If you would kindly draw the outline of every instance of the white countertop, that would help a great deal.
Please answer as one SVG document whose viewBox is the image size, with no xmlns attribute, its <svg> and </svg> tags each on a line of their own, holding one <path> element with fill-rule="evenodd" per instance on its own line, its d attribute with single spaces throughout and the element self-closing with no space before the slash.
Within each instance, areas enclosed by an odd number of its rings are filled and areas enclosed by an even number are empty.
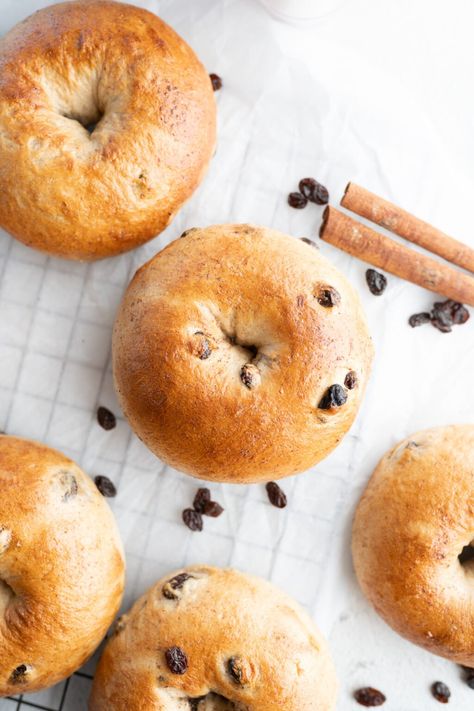
<svg viewBox="0 0 474 711">
<path fill-rule="evenodd" d="M 103 403 L 118 413 L 110 376 L 110 333 L 116 306 L 133 270 L 186 228 L 220 222 L 253 222 L 268 225 L 296 236 L 315 236 L 322 210 L 312 204 L 300 212 L 287 207 L 286 197 L 301 177 L 314 176 L 327 186 L 336 205 L 351 178 L 474 246 L 474 92 L 473 0 L 350 0 L 339 12 L 308 26 L 285 25 L 273 19 L 256 0 L 150 0 L 137 3 L 162 15 L 194 47 L 210 72 L 221 74 L 225 86 L 217 96 L 220 126 L 218 150 L 206 180 L 164 235 L 132 254 L 91 265 L 73 264 L 41 256 L 0 234 L 0 267 L 3 271 L 0 300 L 0 428 L 15 434 L 41 439 L 73 456 L 90 474 L 105 473 L 117 483 L 119 495 L 113 504 L 126 545 L 129 569 L 125 607 L 161 574 L 187 563 L 206 562 L 237 567 L 265 576 L 287 590 L 311 611 L 330 641 L 341 683 L 338 711 L 361 709 L 350 696 L 357 686 L 374 685 L 387 695 L 386 711 L 420 711 L 439 708 L 428 689 L 433 680 L 442 680 L 452 688 L 450 708 L 463 711 L 474 708 L 474 693 L 461 680 L 457 667 L 421 651 L 392 633 L 368 606 L 357 587 L 350 561 L 350 523 L 356 501 L 379 457 L 398 440 L 419 429 L 441 424 L 474 421 L 474 319 L 444 335 L 429 325 L 413 330 L 406 324 L 409 314 L 429 309 L 435 296 L 391 276 L 384 296 L 372 297 L 364 282 L 365 265 L 322 242 L 321 249 L 353 282 L 361 293 L 376 346 L 376 360 L 367 395 L 357 421 L 340 447 L 313 471 L 283 482 L 290 504 L 284 512 L 269 507 L 263 487 L 212 486 L 227 512 L 219 519 L 207 522 L 203 534 L 190 534 L 180 521 L 180 511 L 191 502 L 197 483 L 159 463 L 130 432 L 122 418 L 113 432 L 103 433 L 94 420 L 94 407 Z M 42 0 L 0 0 L 0 32 L 47 3 Z M 70 683 L 61 709 L 68 711 L 85 709 L 90 680 L 75 676 Z M 44 707 L 59 710 L 65 684 L 29 699 Z M 0 699 L 0 711 L 14 711 L 18 703 Z"/>
</svg>

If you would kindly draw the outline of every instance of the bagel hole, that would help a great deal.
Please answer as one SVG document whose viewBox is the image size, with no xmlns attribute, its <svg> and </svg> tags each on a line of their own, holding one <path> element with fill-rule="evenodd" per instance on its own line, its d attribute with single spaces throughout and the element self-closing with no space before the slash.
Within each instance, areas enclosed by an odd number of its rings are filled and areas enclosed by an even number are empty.
<svg viewBox="0 0 474 711">
<path fill-rule="evenodd" d="M 231 701 L 224 697 L 216 693 L 211 692 L 205 696 L 194 698 L 188 698 L 189 707 L 189 711 L 240 711 L 241 708 L 243 711 L 244 707 Z"/>
<path fill-rule="evenodd" d="M 104 113 L 98 110 L 93 116 L 87 115 L 88 116 L 83 116 L 72 114 L 61 114 L 66 118 L 70 120 L 79 123 L 91 136 L 102 119 L 104 115 Z"/>
<path fill-rule="evenodd" d="M 464 567 L 468 565 L 474 565 L 474 546 L 472 543 L 463 547 L 462 552 L 458 555 L 458 559 L 461 565 Z"/>
</svg>

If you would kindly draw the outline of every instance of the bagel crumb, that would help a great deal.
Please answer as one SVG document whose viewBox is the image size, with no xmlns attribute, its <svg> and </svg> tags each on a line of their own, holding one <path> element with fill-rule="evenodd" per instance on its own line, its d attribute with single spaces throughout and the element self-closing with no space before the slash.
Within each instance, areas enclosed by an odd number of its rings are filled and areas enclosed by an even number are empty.
<svg viewBox="0 0 474 711">
<path fill-rule="evenodd" d="M 450 690 L 448 686 L 442 682 L 439 681 L 432 684 L 431 691 L 434 698 L 441 703 L 448 703 L 451 694 Z"/>
<path fill-rule="evenodd" d="M 386 698 L 384 694 L 378 690 L 372 687 L 364 687 L 359 689 L 354 692 L 354 697 L 357 702 L 361 705 L 367 707 L 374 707 L 384 705 Z"/>
<path fill-rule="evenodd" d="M 169 647 L 165 652 L 165 656 L 168 667 L 173 674 L 182 675 L 186 672 L 188 666 L 188 662 L 187 657 L 185 653 L 181 648 L 177 646 Z"/>
</svg>

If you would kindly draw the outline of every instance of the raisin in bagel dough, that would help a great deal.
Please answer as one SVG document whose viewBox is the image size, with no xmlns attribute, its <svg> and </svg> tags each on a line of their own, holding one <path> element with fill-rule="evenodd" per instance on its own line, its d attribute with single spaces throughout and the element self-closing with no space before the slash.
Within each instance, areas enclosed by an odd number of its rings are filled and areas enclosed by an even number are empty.
<svg viewBox="0 0 474 711">
<path fill-rule="evenodd" d="M 474 540 L 474 425 L 433 428 L 417 433 L 402 442 L 385 455 L 377 467 L 359 504 L 354 521 L 352 550 L 356 573 L 363 591 L 376 610 L 389 625 L 401 635 L 431 652 L 474 668 L 474 549 L 468 545 Z M 463 563 L 458 557 L 464 550 Z"/>
<path fill-rule="evenodd" d="M 326 643 L 310 618 L 292 599 L 266 581 L 233 570 L 208 567 L 192 567 L 181 570 L 162 579 L 134 604 L 130 612 L 119 619 L 115 633 L 107 645 L 98 666 L 89 707 L 90 711 L 282 711 L 329 711 L 335 707 L 337 685 L 333 666 Z M 167 657 L 173 648 L 180 648 L 174 655 L 175 664 L 168 665 Z"/>
<path fill-rule="evenodd" d="M 116 388 L 124 411 L 136 433 L 155 454 L 173 466 L 199 478 L 233 482 L 267 481 L 305 470 L 326 456 L 347 432 L 358 410 L 372 360 L 372 346 L 357 294 L 342 275 L 312 245 L 269 229 L 244 225 L 219 225 L 203 229 L 193 229 L 164 249 L 137 272 L 124 297 L 114 328 L 113 357 Z M 328 402 L 328 389 L 336 383 L 340 406 Z"/>
<path fill-rule="evenodd" d="M 74 463 L 59 452 L 35 442 L 2 435 L 0 444 L 0 696 L 32 692 L 52 685 L 68 676 L 83 664 L 102 640 L 120 605 L 124 584 L 124 566 L 122 548 L 111 511 L 92 481 Z"/>
<path fill-rule="evenodd" d="M 0 225 L 25 244 L 60 257 L 88 260 L 114 255 L 136 247 L 162 231 L 201 181 L 215 146 L 215 101 L 209 76 L 191 49 L 170 27 L 145 9 L 108 0 L 82 0 L 45 7 L 14 27 L 0 42 Z"/>
</svg>

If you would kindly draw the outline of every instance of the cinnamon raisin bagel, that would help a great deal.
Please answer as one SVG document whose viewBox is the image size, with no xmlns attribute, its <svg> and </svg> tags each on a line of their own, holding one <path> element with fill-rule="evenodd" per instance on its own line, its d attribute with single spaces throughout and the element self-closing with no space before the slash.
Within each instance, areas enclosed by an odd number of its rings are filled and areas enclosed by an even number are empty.
<svg viewBox="0 0 474 711">
<path fill-rule="evenodd" d="M 191 567 L 162 579 L 118 621 L 115 633 L 107 645 L 98 666 L 89 706 L 89 711 L 245 711 L 330 711 L 335 708 L 337 685 L 333 666 L 326 643 L 312 621 L 292 599 L 267 582 L 235 571 L 206 567 Z"/>
<path fill-rule="evenodd" d="M 402 442 L 385 455 L 377 467 L 359 504 L 354 521 L 352 550 L 356 572 L 363 591 L 376 610 L 395 631 L 431 652 L 470 667 L 474 667 L 474 540 L 474 424 L 433 428 L 417 433 Z"/>
<path fill-rule="evenodd" d="M 120 605 L 124 583 L 124 565 L 121 544 L 111 511 L 93 483 L 73 462 L 60 453 L 38 443 L 2 435 L 0 444 L 0 696 L 28 693 L 54 684 L 69 675 L 85 662 L 103 638 Z"/>
<path fill-rule="evenodd" d="M 200 182 L 215 146 L 215 105 L 210 78 L 190 47 L 165 23 L 145 9 L 109 0 L 79 0 L 45 7 L 14 27 L 0 42 L 0 226 L 27 245 L 61 257 L 90 260 L 121 253 L 144 242 L 163 230 Z"/>
<path fill-rule="evenodd" d="M 222 225 L 187 231 L 184 237 L 170 244 L 137 272 L 125 295 L 116 320 L 113 341 L 113 361 L 116 387 L 122 407 L 136 433 L 157 456 L 184 472 L 200 478 L 233 482 L 252 482 L 278 478 L 307 469 L 328 454 L 347 432 L 358 410 L 371 365 L 372 346 L 357 294 L 344 278 L 312 245 L 272 230 L 248 225 Z"/>
</svg>

